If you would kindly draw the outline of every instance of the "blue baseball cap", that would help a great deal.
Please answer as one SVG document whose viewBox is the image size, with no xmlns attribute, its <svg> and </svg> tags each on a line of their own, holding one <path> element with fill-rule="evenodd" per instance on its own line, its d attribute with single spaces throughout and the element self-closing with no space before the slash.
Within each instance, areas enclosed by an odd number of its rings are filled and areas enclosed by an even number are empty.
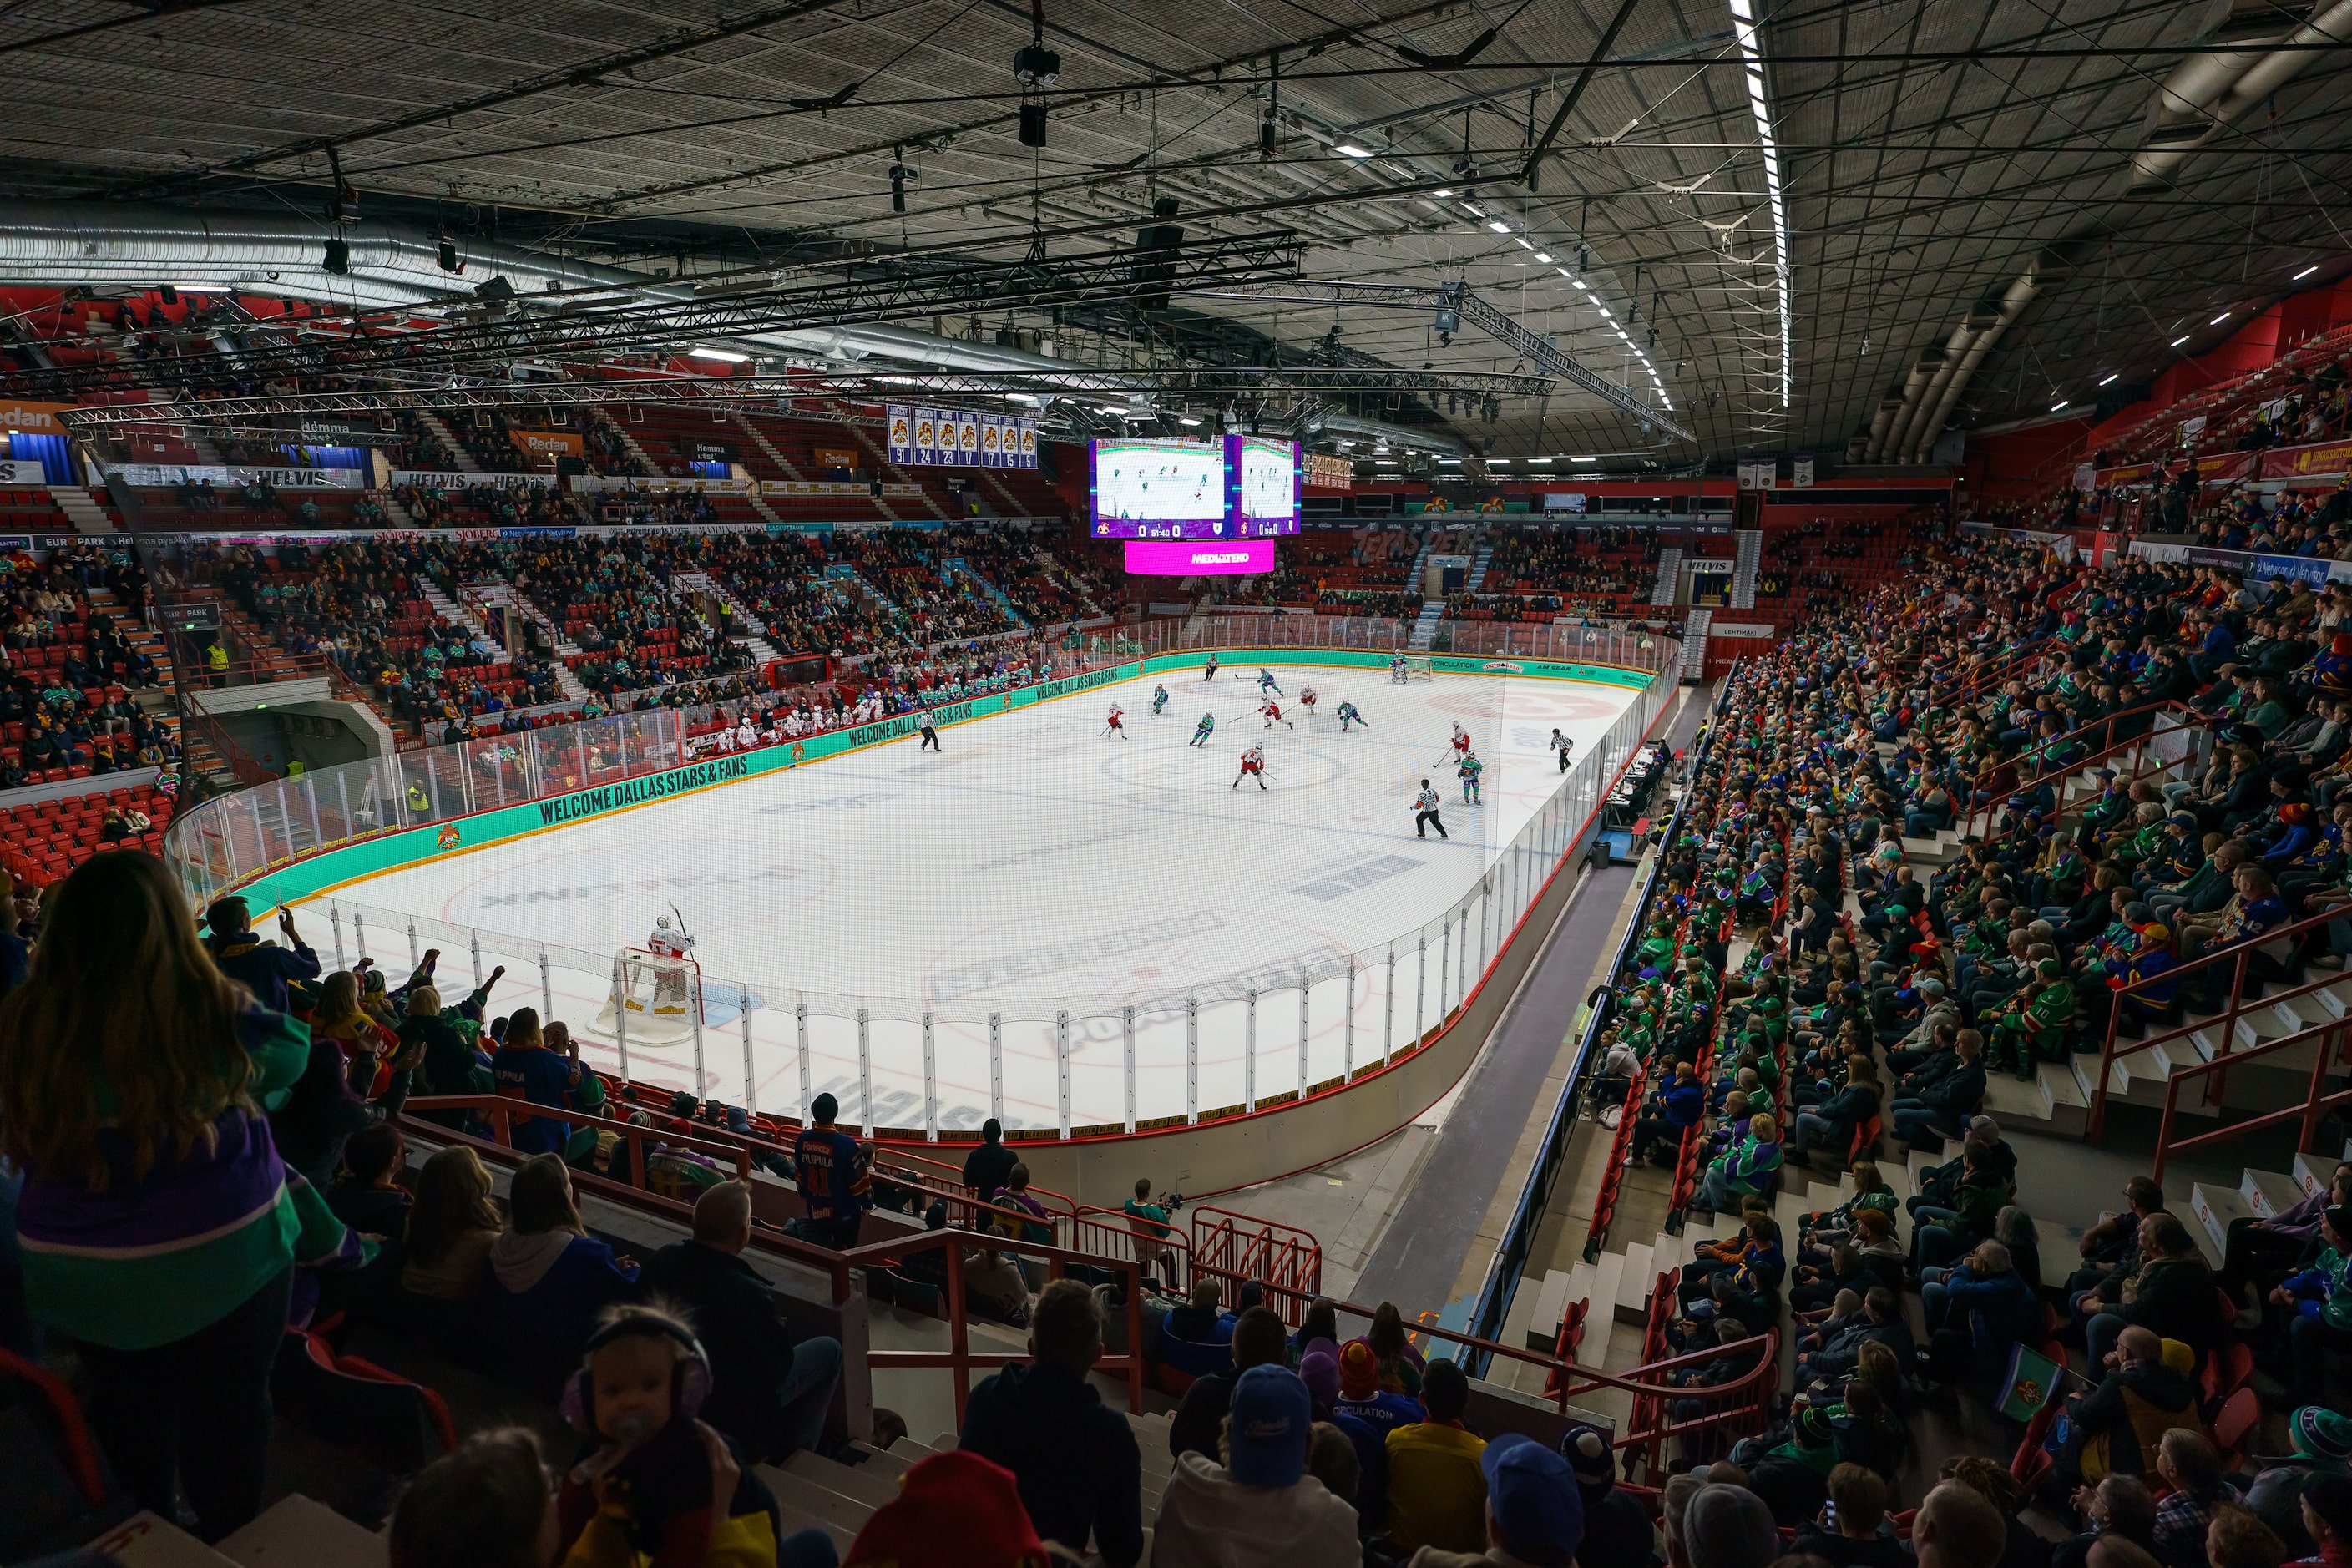
<svg viewBox="0 0 2352 1568">
<path fill-rule="evenodd" d="M 1506 1433 L 1488 1442 L 1479 1459 L 1487 1488 L 1487 1509 L 1506 1552 L 1529 1561 L 1573 1558 L 1584 1534 L 1584 1510 L 1574 1470 L 1560 1454 L 1521 1433 Z"/>
<path fill-rule="evenodd" d="M 1284 1488 L 1295 1484 L 1304 1472 L 1312 1421 L 1311 1398 L 1305 1381 L 1286 1367 L 1261 1363 L 1244 1372 L 1234 1384 L 1228 1425 L 1229 1472 L 1238 1483 Z"/>
</svg>

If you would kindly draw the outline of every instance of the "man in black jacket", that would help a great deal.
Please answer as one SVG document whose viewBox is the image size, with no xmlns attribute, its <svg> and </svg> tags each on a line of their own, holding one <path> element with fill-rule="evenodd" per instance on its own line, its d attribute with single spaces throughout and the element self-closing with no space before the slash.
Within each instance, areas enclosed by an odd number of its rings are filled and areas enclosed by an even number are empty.
<svg viewBox="0 0 2352 1568">
<path fill-rule="evenodd" d="M 964 1184 L 972 1190 L 975 1198 L 983 1203 L 992 1203 L 1010 1177 L 1017 1158 L 1002 1142 L 1002 1122 L 992 1117 L 982 1127 L 982 1142 L 967 1155 L 962 1173 Z"/>
<path fill-rule="evenodd" d="M 279 911 L 279 931 L 290 947 L 263 942 L 252 932 L 250 909 L 246 899 L 235 896 L 216 900 L 205 910 L 208 933 L 205 941 L 216 966 L 231 979 L 246 986 L 265 1005 L 281 1013 L 291 1010 L 289 983 L 317 980 L 322 970 L 316 952 L 299 939 L 289 910 Z"/>
<path fill-rule="evenodd" d="M 1935 1135 L 1962 1136 L 1969 1119 L 1983 1099 L 1987 1078 L 1980 1061 L 1983 1037 L 1975 1029 L 1964 1029 L 1955 1037 L 1955 1058 L 1950 1067 L 1925 1084 L 1916 1084 L 1912 1096 L 1896 1098 L 1890 1104 L 1895 1135 L 1906 1142 L 1940 1148 L 1941 1139 Z"/>
<path fill-rule="evenodd" d="M 1101 1317 L 1092 1291 L 1076 1280 L 1055 1280 L 1040 1295 L 1031 1316 L 1030 1364 L 1009 1366 L 972 1390 L 958 1445 L 1013 1472 L 1021 1499 L 1039 1536 L 1083 1554 L 1090 1535 L 1108 1568 L 1130 1568 L 1143 1552 L 1139 1451 L 1126 1418 L 1105 1406 L 1087 1375 L 1101 1352 Z"/>
<path fill-rule="evenodd" d="M 813 1335 L 794 1345 L 771 1289 L 741 1256 L 752 1233 L 751 1188 L 732 1181 L 704 1191 L 695 1205 L 693 1239 L 662 1248 L 647 1260 L 642 1281 L 650 1292 L 669 1297 L 688 1310 L 712 1366 L 712 1391 L 700 1415 L 757 1458 L 779 1461 L 798 1450 L 819 1446 L 840 1379 L 842 1354 L 838 1340 Z"/>
</svg>

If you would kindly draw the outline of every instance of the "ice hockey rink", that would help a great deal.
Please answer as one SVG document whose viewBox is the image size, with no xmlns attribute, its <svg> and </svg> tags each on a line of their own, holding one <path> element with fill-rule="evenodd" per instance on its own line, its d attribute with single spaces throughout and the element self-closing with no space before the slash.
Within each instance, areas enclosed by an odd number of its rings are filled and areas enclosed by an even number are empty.
<svg viewBox="0 0 2352 1568">
<path fill-rule="evenodd" d="M 597 1062 L 615 1065 L 623 1042 L 609 1005 L 614 951 L 646 942 L 657 915 L 674 911 L 695 940 L 704 996 L 701 1037 L 628 1040 L 631 1075 L 792 1113 L 816 1091 L 835 1093 L 846 1122 L 905 1129 L 971 1127 L 994 1110 L 1012 1127 L 1125 1125 L 1251 1103 L 1375 1064 L 1460 1002 L 1624 755 L 1600 756 L 1605 732 L 1642 694 L 1634 687 L 1495 675 L 1444 675 L 1400 686 L 1382 669 L 1234 663 L 1211 683 L 1194 668 L 1112 685 L 944 729 L 935 753 L 913 736 L 346 884 L 298 911 L 310 941 L 362 944 L 400 980 L 410 946 L 443 948 L 443 994 L 460 994 L 475 963 L 509 966 L 488 1012 L 550 1003 Z M 1465 805 L 1448 743 L 1458 721 L 1486 764 L 1482 804 Z M 1445 838 L 1415 837 L 1413 802 L 1425 778 L 1442 795 Z M 1257 676 L 1273 673 L 1285 723 L 1260 717 Z M 1573 741 L 1577 776 L 1564 781 L 1549 744 L 1555 726 Z M 1241 752 L 1264 744 L 1267 787 L 1237 776 Z M 1370 724 L 1343 733 L 1335 710 L 1351 700 Z M 1124 709 L 1127 741 L 1104 735 L 1111 705 Z M 1205 744 L 1190 744 L 1203 712 L 1216 720 Z M 1154 717 L 1152 690 L 1164 682 L 1171 700 Z"/>
</svg>

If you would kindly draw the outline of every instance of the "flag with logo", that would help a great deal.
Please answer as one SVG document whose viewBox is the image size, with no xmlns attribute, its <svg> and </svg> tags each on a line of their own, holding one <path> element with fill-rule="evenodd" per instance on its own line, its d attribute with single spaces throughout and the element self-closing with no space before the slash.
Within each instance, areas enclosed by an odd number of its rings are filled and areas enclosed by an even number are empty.
<svg viewBox="0 0 2352 1568">
<path fill-rule="evenodd" d="M 2002 1415 L 2021 1424 L 2030 1423 L 2049 1401 L 2056 1397 L 2066 1369 L 2038 1351 L 2020 1342 L 2014 1344 L 1997 1405 Z"/>
</svg>

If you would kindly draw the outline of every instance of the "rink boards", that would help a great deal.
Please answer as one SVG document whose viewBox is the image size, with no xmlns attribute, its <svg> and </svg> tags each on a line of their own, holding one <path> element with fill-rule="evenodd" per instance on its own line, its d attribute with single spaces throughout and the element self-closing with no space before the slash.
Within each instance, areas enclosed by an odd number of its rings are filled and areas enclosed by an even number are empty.
<svg viewBox="0 0 2352 1568">
<path fill-rule="evenodd" d="M 705 937 L 706 1025 L 693 1042 L 637 1042 L 625 1063 L 630 1078 L 793 1115 L 818 1090 L 835 1093 L 846 1121 L 919 1139 L 999 1115 L 1009 1127 L 1082 1137 L 1251 1114 L 1345 1085 L 1415 1049 L 1463 1005 L 1580 833 L 1626 747 L 1601 760 L 1600 730 L 1639 736 L 1671 682 L 1614 667 L 1437 658 L 1438 682 L 1391 687 L 1384 656 L 1285 649 L 1276 668 L 1295 700 L 1297 679 L 1320 668 L 1360 703 L 1389 733 L 1344 744 L 1396 745 L 1400 699 L 1455 701 L 1505 689 L 1460 676 L 1519 677 L 1519 691 L 1582 689 L 1607 710 L 1574 725 L 1585 787 L 1561 792 L 1551 771 L 1498 745 L 1487 821 L 1462 815 L 1450 771 L 1441 779 L 1456 847 L 1302 851 L 1310 833 L 1411 841 L 1406 817 L 1350 828 L 1313 821 L 1300 770 L 1338 749 L 1324 729 L 1311 748 L 1274 731 L 1276 783 L 1305 815 L 1248 841 L 1250 807 L 1220 794 L 1239 745 L 1264 737 L 1255 719 L 1239 731 L 1230 710 L 1249 700 L 1244 682 L 1202 686 L 1200 654 L 1157 658 L 932 710 L 957 753 L 982 751 L 998 728 L 972 723 L 1046 705 L 1092 796 L 1024 795 L 1018 812 L 907 850 L 930 866 L 893 864 L 893 843 L 849 843 L 834 883 L 898 889 L 935 878 L 945 843 L 987 842 L 992 853 L 952 870 L 992 873 L 997 912 L 955 911 L 936 929 L 914 931 L 905 911 L 850 921 L 834 953 L 811 955 L 808 934 L 751 918 L 817 884 L 820 868 L 730 848 L 786 823 L 792 854 L 806 840 L 835 847 L 887 777 L 940 768 L 924 815 L 988 811 L 989 790 L 951 778 L 962 758 L 915 753 L 911 715 L 368 839 L 275 868 L 257 890 L 295 906 L 307 938 L 342 964 L 366 951 L 394 970 L 415 950 L 444 948 L 444 994 L 501 963 L 511 971 L 490 1011 L 532 1003 L 571 1023 L 599 1066 L 620 1067 L 623 1041 L 582 1031 L 605 997 L 613 949 L 637 942 L 673 895 L 698 921 L 721 899 L 740 901 L 747 924 Z M 1316 904 L 1321 924 L 1281 920 L 1274 893 L 1237 884 L 1221 908 L 1187 897 L 1199 888 L 1068 870 L 1056 858 L 1096 837 L 1120 852 L 1163 834 L 1172 854 L 1214 844 L 1232 821 L 1241 861 L 1290 903 Z M 1094 737 L 1106 689 L 1163 677 L 1177 699 L 1166 732 L 1128 750 Z M 828 795 L 754 805 L 762 780 L 827 759 Z M 1175 744 L 1206 692 L 1228 708 L 1213 762 Z M 580 866 L 573 888 L 497 881 L 516 867 Z M 1107 798 L 1089 770 L 1150 773 Z M 1404 858 L 1423 862 L 1370 890 L 1360 879 Z M 688 819 L 711 833 L 698 850 L 680 849 L 676 835 Z M 1132 730 L 1150 723 L 1137 693 L 1120 691 Z M 1224 667 L 1253 677 L 1266 657 L 1245 654 Z M 1414 736 L 1411 765 L 1426 767 L 1437 748 Z M 1335 780 L 1313 799 L 1328 805 L 1351 785 Z M 919 969 L 919 984 L 878 984 Z"/>
</svg>

